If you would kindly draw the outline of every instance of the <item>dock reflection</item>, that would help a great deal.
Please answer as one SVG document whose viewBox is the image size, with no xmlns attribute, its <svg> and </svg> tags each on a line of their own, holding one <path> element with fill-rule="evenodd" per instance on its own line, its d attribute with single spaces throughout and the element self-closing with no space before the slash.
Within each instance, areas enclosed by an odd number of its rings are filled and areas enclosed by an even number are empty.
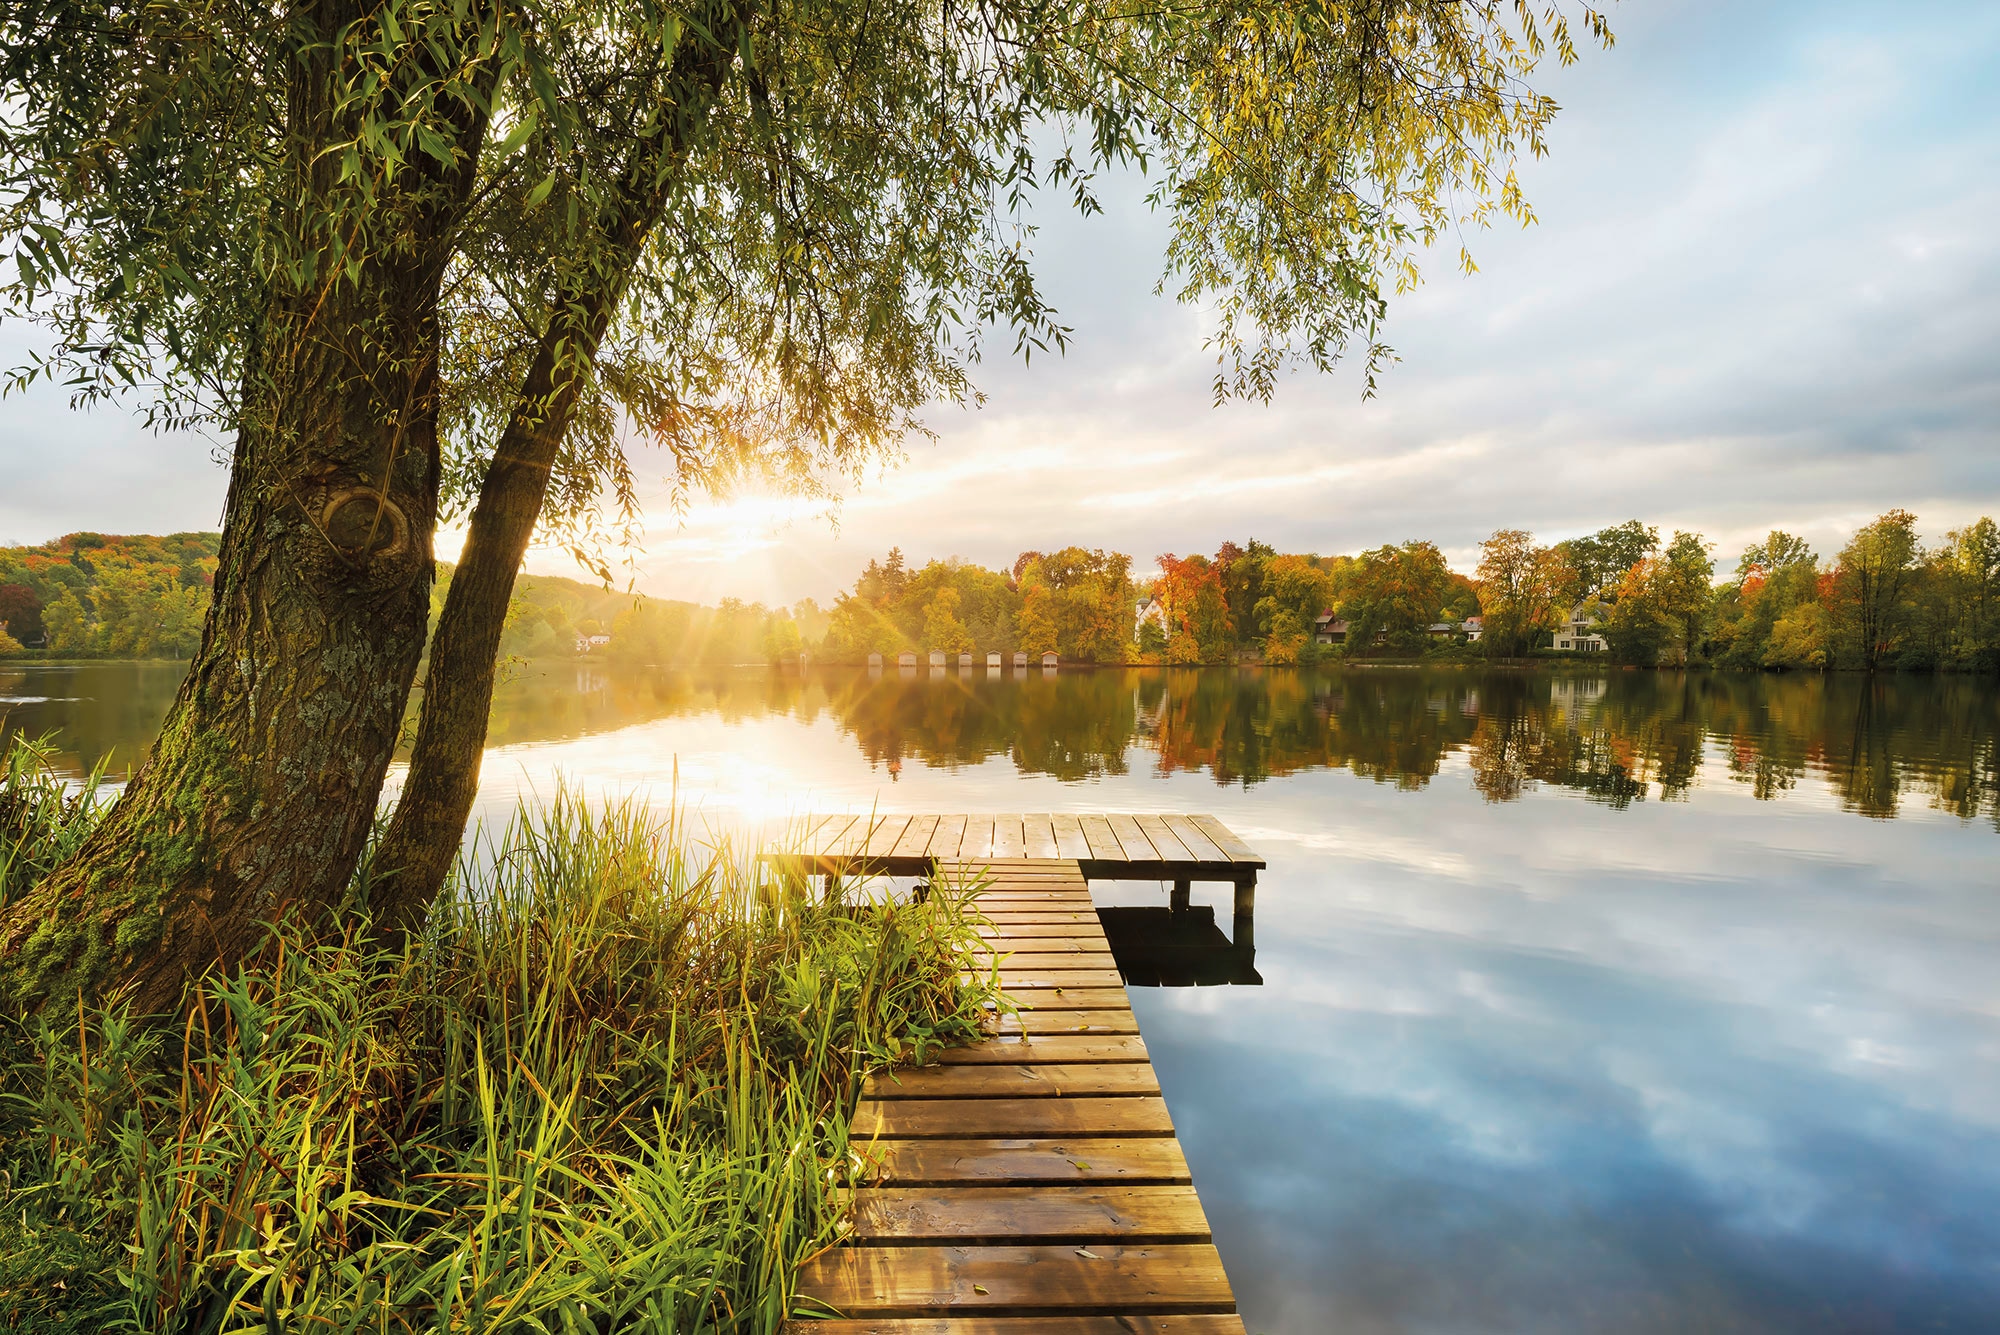
<svg viewBox="0 0 2000 1335">
<path fill-rule="evenodd" d="M 1127 986 L 1157 987 L 1260 986 L 1264 981 L 1254 966 L 1254 940 L 1246 938 L 1239 946 L 1220 929 L 1211 906 L 1195 905 L 1184 908 L 1099 907 L 1098 914 L 1116 964 Z"/>
</svg>

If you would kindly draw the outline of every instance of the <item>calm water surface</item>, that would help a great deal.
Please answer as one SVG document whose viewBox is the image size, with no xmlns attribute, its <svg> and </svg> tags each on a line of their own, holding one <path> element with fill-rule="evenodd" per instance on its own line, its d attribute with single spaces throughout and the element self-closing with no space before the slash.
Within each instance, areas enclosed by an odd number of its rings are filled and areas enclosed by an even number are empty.
<svg viewBox="0 0 2000 1335">
<path fill-rule="evenodd" d="M 566 666 L 521 671 L 498 700 L 480 800 L 489 817 L 565 775 L 598 791 L 682 797 L 719 831 L 810 809 L 1211 811 L 1264 852 L 1255 965 L 1264 985 L 1133 990 L 1141 1021 L 1251 1330 L 1270 1332 L 2000 1331 L 2000 691 L 1992 682 L 1606 674 L 1109 672 L 1027 676 L 612 673 Z M 6 728 L 59 731 L 70 764 L 124 764 L 142 749 L 177 686 L 178 668 L 109 665 L 0 673 Z M 1098 885 L 1102 904 L 1163 905 L 1163 887 Z"/>
</svg>

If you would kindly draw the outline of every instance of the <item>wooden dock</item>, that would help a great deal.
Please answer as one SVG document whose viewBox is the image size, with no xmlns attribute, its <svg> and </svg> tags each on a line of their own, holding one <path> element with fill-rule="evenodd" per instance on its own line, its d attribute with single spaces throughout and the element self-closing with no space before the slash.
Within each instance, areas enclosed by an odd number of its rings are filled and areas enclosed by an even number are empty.
<svg viewBox="0 0 2000 1335">
<path fill-rule="evenodd" d="M 1148 866 L 1148 876 L 1241 881 L 1264 863 L 1217 823 L 1206 817 L 891 817 L 836 833 L 882 873 L 921 857 L 925 875 L 988 881 L 978 902 L 1003 988 L 1017 1009 L 987 1042 L 944 1052 L 938 1065 L 878 1074 L 866 1084 L 853 1126 L 853 1142 L 870 1166 L 854 1197 L 852 1239 L 814 1259 L 801 1275 L 801 1305 L 832 1316 L 793 1323 L 799 1335 L 1242 1335 L 1244 1327 L 1087 885 L 1092 865 Z M 1208 840 L 1208 861 L 1164 857 L 1141 820 L 1154 820 L 1179 839 L 1172 821 Z M 1049 842 L 1094 835 L 1126 855 L 1043 856 Z M 1134 827 L 1147 837 L 1147 857 L 1122 841 Z M 801 856 L 832 859 L 834 851 L 821 845 Z M 958 857 L 969 841 L 984 851 Z M 835 863 L 807 862 L 836 875 Z"/>
<path fill-rule="evenodd" d="M 1257 876 L 1266 861 L 1212 816 L 1177 814 L 951 814 L 947 815 L 810 815 L 777 857 L 812 874 L 926 876 L 942 864 L 998 865 L 1022 861 L 1074 862 L 1086 880 L 1156 880 L 1172 882 L 1172 907 L 1186 908 L 1194 881 L 1224 881 L 1234 885 L 1231 938 L 1246 949 L 1254 943 L 1254 899 Z"/>
</svg>

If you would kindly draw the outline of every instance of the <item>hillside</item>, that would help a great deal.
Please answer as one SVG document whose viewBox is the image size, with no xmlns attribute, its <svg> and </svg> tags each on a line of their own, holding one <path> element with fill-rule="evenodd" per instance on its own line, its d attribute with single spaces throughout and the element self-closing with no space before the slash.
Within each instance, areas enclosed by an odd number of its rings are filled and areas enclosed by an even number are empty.
<svg viewBox="0 0 2000 1335">
<path fill-rule="evenodd" d="M 80 532 L 38 545 L 0 549 L 0 655 L 118 658 L 187 658 L 197 649 L 219 553 L 220 534 L 116 535 Z M 802 624 L 789 612 L 725 599 L 719 608 L 653 598 L 561 577 L 525 574 L 518 579 L 502 643 L 502 654 L 522 658 L 570 657 L 585 652 L 617 661 L 685 665 L 761 662 L 802 648 L 801 624 L 816 642 L 825 620 L 811 603 L 801 604 Z M 453 567 L 441 562 L 432 598 L 433 620 L 441 609 Z M 582 651 L 578 644 L 592 636 L 611 637 Z"/>
<path fill-rule="evenodd" d="M 5 626 L 0 653 L 41 648 L 54 657 L 187 657 L 197 646 L 219 548 L 218 533 L 120 536 L 79 531 L 39 546 L 0 548 L 0 624 Z"/>
</svg>

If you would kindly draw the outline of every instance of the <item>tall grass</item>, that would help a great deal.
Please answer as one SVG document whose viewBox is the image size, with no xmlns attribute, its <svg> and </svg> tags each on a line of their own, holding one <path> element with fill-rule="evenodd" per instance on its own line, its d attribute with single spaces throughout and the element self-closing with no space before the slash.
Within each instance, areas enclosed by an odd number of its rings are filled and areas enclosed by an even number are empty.
<svg viewBox="0 0 2000 1335">
<path fill-rule="evenodd" d="M 0 907 L 6 904 L 74 851 L 95 825 L 100 806 L 103 771 L 101 765 L 77 784 L 64 780 L 55 767 L 56 746 L 49 738 L 33 739 L 18 734 L 0 755 Z"/>
<path fill-rule="evenodd" d="M 330 938 L 281 925 L 256 960 L 205 980 L 172 1025 L 132 1022 L 112 1004 L 0 1023 L 0 1157 L 9 1176 L 0 1206 L 0 1305 L 23 1329 L 218 1332 L 773 1331 L 790 1314 L 796 1265 L 839 1235 L 849 1112 L 865 1071 L 976 1036 L 987 991 L 961 983 L 973 939 L 962 896 L 941 890 L 922 904 L 847 905 L 723 849 L 698 850 L 684 829 L 630 804 L 595 809 L 565 791 L 474 851 L 422 940 L 388 951 L 353 931 Z"/>
</svg>

